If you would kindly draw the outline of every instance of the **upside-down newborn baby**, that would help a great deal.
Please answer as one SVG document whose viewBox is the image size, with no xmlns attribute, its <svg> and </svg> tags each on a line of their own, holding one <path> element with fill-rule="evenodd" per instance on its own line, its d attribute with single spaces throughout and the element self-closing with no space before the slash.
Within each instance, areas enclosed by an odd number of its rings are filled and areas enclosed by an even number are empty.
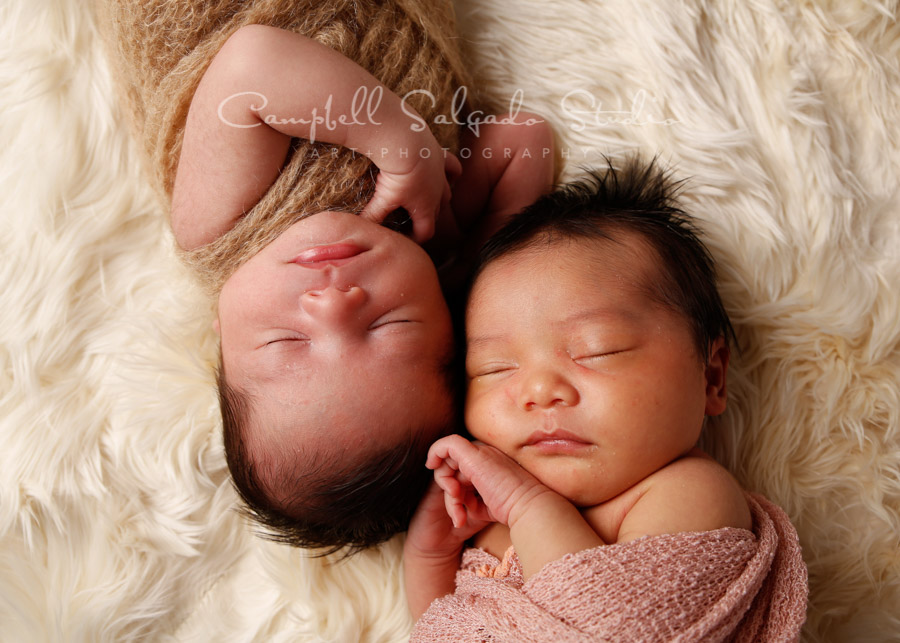
<svg viewBox="0 0 900 643">
<path fill-rule="evenodd" d="M 412 108 L 352 60 L 296 32 L 253 24 L 235 31 L 209 65 L 191 103 L 173 195 L 172 223 L 178 245 L 190 251 L 225 235 L 275 182 L 294 138 L 310 138 L 361 151 L 379 167 L 375 192 L 362 214 L 340 211 L 312 212 L 292 225 L 232 273 L 219 293 L 216 329 L 220 336 L 221 357 L 218 378 L 227 459 L 235 485 L 253 514 L 278 540 L 302 547 L 365 548 L 404 530 L 429 480 L 420 462 L 432 440 L 456 430 L 453 363 L 455 353 L 451 320 L 433 257 L 451 265 L 448 273 L 465 271 L 466 259 L 502 222 L 549 188 L 553 173 L 552 134 L 542 119 L 520 112 L 462 132 L 462 162 L 441 148 L 430 130 L 410 115 Z M 380 97 L 363 119 L 350 120 L 361 95 Z M 325 112 L 326 106 L 334 122 L 289 117 Z"/>
</svg>

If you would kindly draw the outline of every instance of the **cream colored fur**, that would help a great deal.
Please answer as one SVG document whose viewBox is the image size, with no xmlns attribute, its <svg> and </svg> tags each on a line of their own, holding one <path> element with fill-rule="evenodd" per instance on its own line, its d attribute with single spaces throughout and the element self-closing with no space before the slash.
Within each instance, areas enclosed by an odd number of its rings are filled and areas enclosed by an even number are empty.
<svg viewBox="0 0 900 643">
<path fill-rule="evenodd" d="M 811 599 L 805 638 L 811 641 L 884 641 L 900 639 L 900 96 L 900 33 L 897 2 L 625 1 L 458 0 L 461 28 L 474 71 L 499 109 L 521 88 L 527 108 L 547 114 L 556 129 L 568 179 L 605 153 L 615 158 L 633 150 L 659 157 L 687 182 L 684 202 L 703 222 L 710 247 L 720 263 L 722 292 L 742 344 L 732 363 L 729 411 L 708 433 L 704 442 L 747 486 L 783 505 L 798 529 L 810 573 Z M 165 221 L 141 172 L 137 147 L 128 136 L 91 15 L 80 0 L 9 0 L 0 6 L 0 406 L 0 640 L 402 641 L 410 629 L 399 576 L 399 541 L 344 562 L 311 558 L 256 538 L 236 512 L 222 452 L 212 374 L 216 347 L 211 325 L 214 310 L 176 260 Z M 626 112 L 577 132 L 571 106 L 590 107 L 591 97 L 606 109 Z M 571 90 L 584 90 L 564 107 L 561 100 Z"/>
</svg>

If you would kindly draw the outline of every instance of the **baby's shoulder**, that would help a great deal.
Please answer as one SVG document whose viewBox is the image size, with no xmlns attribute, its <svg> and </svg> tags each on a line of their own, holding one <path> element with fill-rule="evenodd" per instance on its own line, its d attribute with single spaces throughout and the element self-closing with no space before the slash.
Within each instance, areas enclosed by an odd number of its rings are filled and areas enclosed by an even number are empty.
<svg viewBox="0 0 900 643">
<path fill-rule="evenodd" d="M 743 492 L 732 474 L 714 459 L 699 449 L 694 449 L 686 455 L 677 459 L 654 473 L 646 479 L 648 489 L 655 488 L 659 491 L 669 491 L 676 492 L 678 488 L 689 488 L 696 492 L 700 492 L 704 489 L 712 491 L 732 491 L 743 497 Z"/>
<path fill-rule="evenodd" d="M 744 492 L 730 473 L 713 459 L 699 452 L 692 453 L 662 468 L 642 482 L 640 495 L 623 519 L 616 542 L 626 542 L 640 537 L 683 532 L 708 531 L 726 527 L 750 529 L 752 523 Z"/>
</svg>

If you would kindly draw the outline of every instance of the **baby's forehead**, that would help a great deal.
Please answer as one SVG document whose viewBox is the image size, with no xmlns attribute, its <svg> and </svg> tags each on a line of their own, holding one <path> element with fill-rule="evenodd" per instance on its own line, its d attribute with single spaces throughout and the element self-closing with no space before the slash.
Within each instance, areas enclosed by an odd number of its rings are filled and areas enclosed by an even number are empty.
<svg viewBox="0 0 900 643">
<path fill-rule="evenodd" d="M 484 336 L 502 335 L 508 338 L 530 336 L 533 329 L 518 322 L 574 329 L 599 324 L 635 330 L 666 325 L 675 317 L 690 327 L 692 322 L 680 304 L 679 287 L 652 243 L 637 233 L 625 231 L 606 238 L 586 237 L 568 237 L 545 239 L 500 256 L 483 267 L 472 287 L 465 311 L 467 354 L 473 342 Z M 544 312 L 532 315 L 528 309 L 543 308 Z"/>
<path fill-rule="evenodd" d="M 588 278 L 588 274 L 593 271 L 606 274 L 615 273 L 623 283 L 628 283 L 637 289 L 656 298 L 674 286 L 667 265 L 650 239 L 644 235 L 628 229 L 612 229 L 604 232 L 606 236 L 580 236 L 564 235 L 542 232 L 521 247 L 503 254 L 481 266 L 478 276 L 473 282 L 471 293 L 488 282 L 505 287 L 525 287 L 532 289 L 539 286 L 539 280 L 524 280 L 516 283 L 508 279 L 511 273 L 523 271 L 527 274 L 543 269 L 552 271 L 556 267 L 565 264 L 581 267 L 583 271 L 554 271 L 558 283 L 567 280 L 579 281 Z M 503 266 L 503 277 L 498 276 L 496 266 Z M 553 284 L 544 284 L 544 287 L 552 288 Z M 473 302 L 470 296 L 469 305 Z"/>
<path fill-rule="evenodd" d="M 253 398 L 244 427 L 244 436 L 253 459 L 277 468 L 295 460 L 306 466 L 324 461 L 341 460 L 346 464 L 371 452 L 407 441 L 416 435 L 441 432 L 448 421 L 453 402 L 448 389 L 444 398 L 439 391 L 406 397 L 399 395 L 381 395 L 387 400 L 378 400 L 371 396 L 357 404 L 348 404 L 347 399 L 337 395 L 324 397 L 297 404 L 263 391 Z"/>
</svg>

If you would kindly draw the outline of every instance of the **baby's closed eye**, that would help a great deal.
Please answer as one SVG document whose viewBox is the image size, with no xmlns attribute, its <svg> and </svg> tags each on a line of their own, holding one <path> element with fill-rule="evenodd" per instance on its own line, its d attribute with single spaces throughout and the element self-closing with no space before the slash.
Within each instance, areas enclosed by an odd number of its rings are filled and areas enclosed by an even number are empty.
<svg viewBox="0 0 900 643">
<path fill-rule="evenodd" d="M 470 379 L 480 378 L 500 375 L 514 371 L 517 367 L 515 364 L 506 362 L 489 362 L 487 363 L 482 363 L 476 366 L 470 367 L 467 366 L 467 374 Z"/>
<path fill-rule="evenodd" d="M 368 327 L 368 330 L 374 330 L 387 327 L 391 325 L 417 323 L 413 320 L 402 318 L 398 318 L 394 319 L 379 320 L 375 322 Z"/>
<path fill-rule="evenodd" d="M 402 325 L 421 323 L 414 313 L 413 315 L 407 306 L 400 306 L 381 313 L 367 325 L 367 330 L 392 329 Z"/>
<path fill-rule="evenodd" d="M 614 358 L 622 357 L 632 349 L 626 348 L 605 348 L 600 350 L 589 351 L 585 353 L 576 353 L 572 355 L 573 361 L 580 365 L 589 367 L 592 365 L 610 361 Z"/>
<path fill-rule="evenodd" d="M 265 347 L 292 342 L 308 342 L 311 340 L 308 336 L 301 334 L 292 334 L 288 335 L 280 336 L 267 341 L 263 346 Z"/>
</svg>

